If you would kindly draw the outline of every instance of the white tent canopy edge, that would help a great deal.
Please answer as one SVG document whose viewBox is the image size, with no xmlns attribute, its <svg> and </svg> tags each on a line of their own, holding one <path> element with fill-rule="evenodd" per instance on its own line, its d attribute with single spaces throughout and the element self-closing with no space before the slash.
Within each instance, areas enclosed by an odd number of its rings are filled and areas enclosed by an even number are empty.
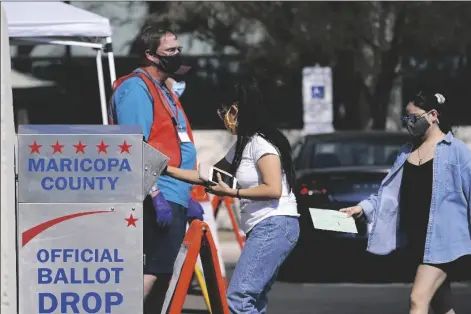
<svg viewBox="0 0 471 314">
<path fill-rule="evenodd" d="M 102 124 L 108 125 L 107 103 L 106 98 L 104 76 L 102 60 L 103 53 L 106 53 L 108 59 L 111 85 L 116 79 L 114 56 L 112 49 L 111 27 L 108 19 L 95 14 L 62 2 L 24 2 L 2 2 L 6 15 L 8 23 L 8 31 L 10 39 L 10 44 L 49 44 L 88 47 L 96 50 L 96 61 L 100 98 L 102 118 Z"/>
</svg>

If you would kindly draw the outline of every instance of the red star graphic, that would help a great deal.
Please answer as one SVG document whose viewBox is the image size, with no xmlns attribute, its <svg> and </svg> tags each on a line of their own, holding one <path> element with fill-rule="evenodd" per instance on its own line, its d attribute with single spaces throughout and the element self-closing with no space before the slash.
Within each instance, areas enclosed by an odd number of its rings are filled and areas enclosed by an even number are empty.
<svg viewBox="0 0 471 314">
<path fill-rule="evenodd" d="M 54 155 L 57 151 L 58 152 L 62 154 L 62 149 L 64 146 L 65 145 L 60 145 L 60 144 L 57 140 L 56 143 L 54 145 L 50 145 L 53 149 L 53 153 Z"/>
<path fill-rule="evenodd" d="M 98 145 L 95 146 L 98 148 L 98 153 L 102 153 L 101 152 L 107 153 L 107 149 L 109 146 L 110 145 L 106 145 L 102 140 L 101 143 Z"/>
<path fill-rule="evenodd" d="M 136 226 L 135 222 L 139 219 L 133 217 L 132 212 L 129 217 L 130 218 L 125 218 L 125 219 L 127 222 L 128 223 L 127 226 L 128 227 L 132 225 L 132 226 L 136 227 Z"/>
<path fill-rule="evenodd" d="M 76 145 L 74 145 L 72 146 L 76 148 L 76 154 L 80 152 L 84 154 L 85 154 L 84 148 L 88 145 L 83 145 L 81 141 L 78 141 L 80 142 Z"/>
<path fill-rule="evenodd" d="M 126 153 L 130 154 L 129 149 L 131 146 L 132 148 L 132 145 L 128 145 L 125 140 L 122 145 L 117 145 L 121 148 L 121 152 L 119 153 L 123 154 L 121 153 L 128 152 Z"/>
<path fill-rule="evenodd" d="M 31 149 L 30 155 L 31 154 L 35 153 L 40 154 L 39 148 L 43 146 L 44 145 L 38 145 L 35 140 L 32 145 L 28 145 Z"/>
</svg>

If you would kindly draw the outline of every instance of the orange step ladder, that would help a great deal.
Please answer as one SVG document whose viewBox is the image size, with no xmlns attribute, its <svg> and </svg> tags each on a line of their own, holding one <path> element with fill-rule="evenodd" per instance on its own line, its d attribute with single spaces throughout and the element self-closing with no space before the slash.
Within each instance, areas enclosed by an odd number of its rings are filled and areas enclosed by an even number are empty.
<svg viewBox="0 0 471 314">
<path fill-rule="evenodd" d="M 211 201 L 212 207 L 213 207 L 214 217 L 216 218 L 220 208 L 220 206 L 223 202 L 228 212 L 229 216 L 237 242 L 242 250 L 245 242 L 245 238 L 241 234 L 239 225 L 236 217 L 233 210 L 232 211 L 232 206 L 234 202 L 233 198 L 227 197 L 214 196 Z M 201 202 L 205 202 L 210 200 L 209 195 L 206 191 L 204 186 L 195 185 L 191 191 L 191 197 L 196 201 Z"/>
<path fill-rule="evenodd" d="M 229 314 L 228 304 L 227 303 L 225 282 L 222 276 L 215 244 L 209 228 L 207 224 L 195 218 L 192 222 L 186 234 L 174 265 L 174 270 L 165 299 L 161 314 L 181 314 L 184 303 L 193 275 L 198 256 L 200 255 L 205 279 L 210 302 L 211 314 Z"/>
</svg>

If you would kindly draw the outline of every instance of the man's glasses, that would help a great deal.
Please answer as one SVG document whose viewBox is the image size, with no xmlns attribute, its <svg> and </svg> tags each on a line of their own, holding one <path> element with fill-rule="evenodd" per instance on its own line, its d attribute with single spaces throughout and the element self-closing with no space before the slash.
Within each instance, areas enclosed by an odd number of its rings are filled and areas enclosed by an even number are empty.
<svg viewBox="0 0 471 314">
<path fill-rule="evenodd" d="M 182 46 L 179 46 L 175 47 L 169 48 L 164 51 L 168 52 L 173 53 L 179 52 L 182 52 L 183 47 Z"/>
<path fill-rule="evenodd" d="M 158 50 L 161 51 L 162 51 L 171 55 L 177 53 L 177 52 L 181 53 L 183 49 L 183 47 L 181 46 L 176 46 L 178 47 L 173 47 L 166 49 Z"/>
</svg>

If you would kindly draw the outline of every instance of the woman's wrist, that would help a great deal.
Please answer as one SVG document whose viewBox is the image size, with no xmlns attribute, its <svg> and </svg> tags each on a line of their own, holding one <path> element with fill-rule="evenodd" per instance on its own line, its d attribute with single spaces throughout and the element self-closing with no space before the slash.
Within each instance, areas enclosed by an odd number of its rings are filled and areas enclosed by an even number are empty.
<svg viewBox="0 0 471 314">
<path fill-rule="evenodd" d="M 360 207 L 360 212 L 355 215 L 354 216 L 355 219 L 361 218 L 364 214 L 364 211 L 362 207 L 358 205 L 359 209 Z"/>
<path fill-rule="evenodd" d="M 152 197 L 154 197 L 158 195 L 160 191 L 158 189 L 156 184 L 154 184 L 151 189 L 151 192 L 150 193 Z"/>
</svg>

